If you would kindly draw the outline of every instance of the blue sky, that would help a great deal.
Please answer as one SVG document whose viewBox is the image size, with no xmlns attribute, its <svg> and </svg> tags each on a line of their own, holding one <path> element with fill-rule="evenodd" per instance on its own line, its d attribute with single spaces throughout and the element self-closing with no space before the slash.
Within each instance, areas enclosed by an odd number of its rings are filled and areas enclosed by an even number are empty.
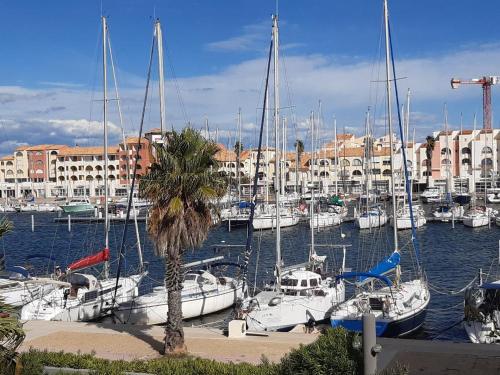
<svg viewBox="0 0 500 375">
<path fill-rule="evenodd" d="M 207 116 L 212 130 L 217 128 L 222 143 L 234 142 L 236 112 L 242 106 L 245 145 L 255 145 L 257 110 L 261 105 L 261 88 L 275 2 L 234 0 L 190 1 L 102 0 L 102 13 L 107 16 L 117 69 L 127 134 L 137 130 L 151 40 L 153 16 L 161 18 L 168 58 L 166 62 L 167 88 L 167 120 L 170 126 L 181 128 L 188 119 L 199 128 Z M 19 144 L 44 142 L 94 145 L 101 142 L 100 108 L 101 76 L 99 40 L 101 1 L 26 1 L 0 0 L 0 131 L 0 154 L 10 153 Z M 296 123 L 289 131 L 290 144 L 295 137 L 307 138 L 307 119 L 310 111 L 317 109 L 319 99 L 323 104 L 324 132 L 331 132 L 332 116 L 337 116 L 339 128 L 361 133 L 364 113 L 369 105 L 375 108 L 375 117 L 382 116 L 383 86 L 369 82 L 378 79 L 382 2 L 378 0 L 326 1 L 282 0 L 279 5 L 282 54 L 282 106 L 293 106 Z M 464 127 L 470 128 L 473 113 L 478 112 L 478 127 L 481 123 L 481 91 L 479 87 L 465 87 L 452 92 L 448 82 L 453 75 L 468 78 L 500 74 L 500 29 L 495 26 L 495 15 L 500 13 L 500 2 L 484 0 L 480 2 L 443 0 L 403 1 L 389 2 L 398 74 L 406 79 L 399 81 L 402 97 L 408 87 L 412 90 L 412 124 L 420 138 L 442 126 L 442 104 L 448 103 L 451 126 L 458 126 L 460 112 L 464 112 Z M 154 86 L 146 118 L 146 127 L 157 127 L 157 90 Z M 115 107 L 110 109 L 112 139 L 118 136 L 118 120 Z M 500 87 L 493 87 L 493 112 L 498 113 L 497 97 Z M 283 114 L 293 117 L 289 109 Z M 376 131 L 383 133 L 383 125 Z M 172 67 L 177 78 L 174 82 Z M 494 118 L 495 128 L 500 125 Z"/>
</svg>

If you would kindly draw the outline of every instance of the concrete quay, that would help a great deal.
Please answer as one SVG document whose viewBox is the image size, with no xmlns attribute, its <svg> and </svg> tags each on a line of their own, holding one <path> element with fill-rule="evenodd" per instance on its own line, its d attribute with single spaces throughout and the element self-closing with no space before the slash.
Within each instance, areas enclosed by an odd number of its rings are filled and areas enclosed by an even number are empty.
<svg viewBox="0 0 500 375">
<path fill-rule="evenodd" d="M 32 321 L 25 323 L 26 339 L 19 350 L 26 351 L 31 347 L 41 350 L 89 353 L 94 352 L 97 357 L 113 360 L 122 359 L 126 360 L 159 358 L 164 335 L 163 328 L 158 326 L 139 326 L 97 323 L 55 322 Z M 378 371 L 397 362 L 408 366 L 411 374 L 461 375 L 500 374 L 500 346 L 422 340 L 378 338 L 377 342 L 383 346 L 378 358 Z M 265 336 L 254 336 L 250 335 L 240 338 L 227 338 L 220 329 L 185 327 L 186 346 L 189 354 L 203 358 L 226 362 L 245 362 L 258 364 L 264 354 L 269 360 L 276 362 L 292 349 L 311 343 L 317 338 L 319 334 L 299 333 L 270 333 Z"/>
</svg>

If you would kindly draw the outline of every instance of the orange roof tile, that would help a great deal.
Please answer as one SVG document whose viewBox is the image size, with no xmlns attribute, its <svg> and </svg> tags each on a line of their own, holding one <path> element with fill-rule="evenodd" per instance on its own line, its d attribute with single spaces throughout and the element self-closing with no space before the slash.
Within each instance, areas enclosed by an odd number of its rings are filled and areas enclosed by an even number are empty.
<svg viewBox="0 0 500 375">
<path fill-rule="evenodd" d="M 25 151 L 29 149 L 31 147 L 28 145 L 24 145 L 16 147 L 16 149 L 14 150 L 19 151 Z"/>
<path fill-rule="evenodd" d="M 146 138 L 142 137 L 141 137 L 139 141 L 139 137 L 127 137 L 125 141 L 128 144 L 138 144 L 140 140 L 140 143 L 145 144 L 149 143 L 149 142 Z"/>
<path fill-rule="evenodd" d="M 217 160 L 221 162 L 237 161 L 237 156 L 235 152 L 224 148 L 219 148 L 219 151 L 216 153 L 215 158 Z"/>
<path fill-rule="evenodd" d="M 63 149 L 59 152 L 59 156 L 74 156 L 95 155 L 104 155 L 104 149 L 102 146 L 94 147 L 82 147 L 76 146 L 78 147 L 67 147 Z M 119 150 L 118 146 L 108 146 L 108 154 L 118 154 Z"/>
<path fill-rule="evenodd" d="M 41 145 L 37 145 L 31 146 L 26 149 L 28 151 L 42 151 L 54 149 L 61 149 L 69 147 L 67 145 L 47 144 L 43 144 Z"/>
</svg>

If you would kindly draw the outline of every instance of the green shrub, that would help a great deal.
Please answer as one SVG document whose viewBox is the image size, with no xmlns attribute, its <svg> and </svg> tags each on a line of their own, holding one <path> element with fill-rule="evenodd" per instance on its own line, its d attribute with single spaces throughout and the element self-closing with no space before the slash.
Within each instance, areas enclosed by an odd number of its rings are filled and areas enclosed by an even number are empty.
<svg viewBox="0 0 500 375">
<path fill-rule="evenodd" d="M 302 345 L 285 356 L 280 363 L 280 375 L 300 374 L 303 375 L 309 374 L 320 375 L 345 375 L 362 373 L 362 353 L 358 350 L 353 348 L 353 342 L 354 334 L 341 328 L 332 329 L 330 328 L 313 343 L 305 346 Z"/>
<path fill-rule="evenodd" d="M 170 357 L 145 361 L 125 361 L 121 360 L 113 361 L 95 358 L 92 354 L 75 354 L 60 352 L 57 353 L 30 349 L 30 351 L 21 355 L 21 362 L 23 366 L 23 375 L 42 375 L 43 367 L 47 366 L 87 369 L 91 370 L 100 375 L 117 375 L 122 374 L 126 371 L 131 371 L 155 374 L 188 375 L 192 374 L 221 375 L 248 375 L 252 374 L 261 375 L 277 375 L 276 371 L 277 365 L 267 364 L 260 365 L 224 363 L 206 359 L 186 357 Z"/>
</svg>

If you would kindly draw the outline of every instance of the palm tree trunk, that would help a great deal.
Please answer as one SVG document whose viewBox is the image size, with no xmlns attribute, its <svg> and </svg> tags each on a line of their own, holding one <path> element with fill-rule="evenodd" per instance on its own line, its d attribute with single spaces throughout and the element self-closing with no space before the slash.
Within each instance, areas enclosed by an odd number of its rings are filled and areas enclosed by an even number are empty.
<svg viewBox="0 0 500 375">
<path fill-rule="evenodd" d="M 184 338 L 184 333 L 182 323 L 182 303 L 181 298 L 182 284 L 181 259 L 180 253 L 173 255 L 169 255 L 165 263 L 165 280 L 168 296 L 168 307 L 167 322 L 165 328 L 165 341 L 164 354 L 180 352 L 185 351 Z"/>
</svg>

